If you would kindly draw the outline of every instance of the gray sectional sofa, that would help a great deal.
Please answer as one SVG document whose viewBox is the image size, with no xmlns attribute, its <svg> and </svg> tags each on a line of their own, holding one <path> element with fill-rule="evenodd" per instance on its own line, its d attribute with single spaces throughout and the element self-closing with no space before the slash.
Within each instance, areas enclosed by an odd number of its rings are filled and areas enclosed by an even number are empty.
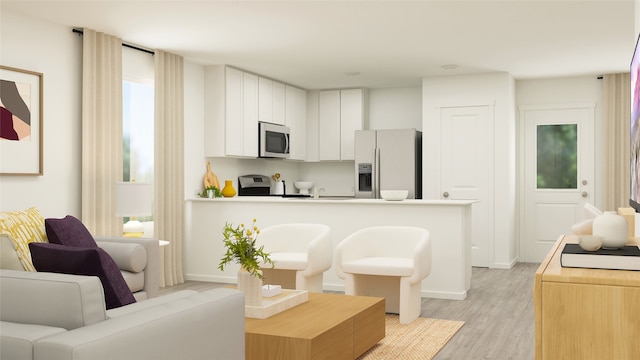
<svg viewBox="0 0 640 360">
<path fill-rule="evenodd" d="M 100 280 L 96 277 L 38 272 L 0 270 L 0 359 L 71 360 L 92 360 L 133 359 L 137 360 L 186 359 L 244 359 L 245 342 L 244 325 L 244 295 L 239 291 L 227 288 L 215 289 L 203 292 L 181 291 L 109 310 L 105 310 L 104 294 Z"/>
</svg>

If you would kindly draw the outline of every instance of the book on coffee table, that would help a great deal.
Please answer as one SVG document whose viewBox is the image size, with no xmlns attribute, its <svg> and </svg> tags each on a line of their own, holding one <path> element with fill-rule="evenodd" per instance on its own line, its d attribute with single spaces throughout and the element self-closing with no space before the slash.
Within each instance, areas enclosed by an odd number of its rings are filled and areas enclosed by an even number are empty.
<svg viewBox="0 0 640 360">
<path fill-rule="evenodd" d="M 596 251 L 585 251 L 577 244 L 565 244 L 560 260 L 562 267 L 587 268 L 621 270 L 640 270 L 640 249 L 636 246 L 625 246 L 619 249 L 600 249 Z"/>
</svg>

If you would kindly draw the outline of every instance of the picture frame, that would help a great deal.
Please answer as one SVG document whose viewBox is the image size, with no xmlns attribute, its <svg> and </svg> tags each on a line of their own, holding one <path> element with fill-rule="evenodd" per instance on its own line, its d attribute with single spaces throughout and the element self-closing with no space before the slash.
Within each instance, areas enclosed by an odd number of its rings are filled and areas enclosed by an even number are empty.
<svg viewBox="0 0 640 360">
<path fill-rule="evenodd" d="M 36 72 L 0 65 L 0 109 L 1 113 L 0 140 L 0 175 L 43 176 L 43 74 Z"/>
</svg>

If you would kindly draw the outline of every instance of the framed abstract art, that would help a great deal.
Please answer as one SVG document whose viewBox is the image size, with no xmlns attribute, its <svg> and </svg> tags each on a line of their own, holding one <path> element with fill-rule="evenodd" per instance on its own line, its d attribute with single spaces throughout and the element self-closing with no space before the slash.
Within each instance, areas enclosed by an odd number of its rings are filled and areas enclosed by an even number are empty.
<svg viewBox="0 0 640 360">
<path fill-rule="evenodd" d="M 0 175 L 43 175 L 43 74 L 39 73 L 0 65 Z"/>
</svg>

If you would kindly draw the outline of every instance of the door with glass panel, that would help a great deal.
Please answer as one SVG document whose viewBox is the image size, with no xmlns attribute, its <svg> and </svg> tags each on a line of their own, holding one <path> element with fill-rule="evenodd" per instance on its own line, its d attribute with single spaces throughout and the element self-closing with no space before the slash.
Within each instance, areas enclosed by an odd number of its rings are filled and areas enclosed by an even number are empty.
<svg viewBox="0 0 640 360">
<path fill-rule="evenodd" d="M 561 234 L 571 234 L 571 226 L 584 219 L 584 202 L 594 203 L 594 108 L 594 104 L 579 104 L 549 107 L 521 107 L 520 117 L 524 130 L 523 172 L 524 202 L 521 214 L 521 260 L 528 262 L 541 262 Z"/>
</svg>

